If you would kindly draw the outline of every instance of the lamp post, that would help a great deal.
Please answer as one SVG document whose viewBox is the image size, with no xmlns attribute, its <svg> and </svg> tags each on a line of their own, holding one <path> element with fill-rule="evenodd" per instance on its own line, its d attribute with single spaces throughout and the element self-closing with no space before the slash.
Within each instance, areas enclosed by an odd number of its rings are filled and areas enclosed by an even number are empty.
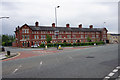
<svg viewBox="0 0 120 80">
<path fill-rule="evenodd" d="M 58 7 L 55 7 L 55 18 L 56 28 L 57 26 L 57 8 L 61 7 L 60 6 L 56 6 Z"/>
<path fill-rule="evenodd" d="M 55 7 L 55 18 L 56 28 L 57 26 L 57 8 L 61 7 L 60 6 L 56 6 L 58 7 Z M 59 32 L 57 29 L 55 32 L 56 40 L 57 44 L 58 42 L 58 38 L 57 40 Z M 58 48 L 58 43 L 57 45 L 57 50 Z"/>
<path fill-rule="evenodd" d="M 106 23 L 107 22 L 104 22 L 104 28 Z"/>
</svg>

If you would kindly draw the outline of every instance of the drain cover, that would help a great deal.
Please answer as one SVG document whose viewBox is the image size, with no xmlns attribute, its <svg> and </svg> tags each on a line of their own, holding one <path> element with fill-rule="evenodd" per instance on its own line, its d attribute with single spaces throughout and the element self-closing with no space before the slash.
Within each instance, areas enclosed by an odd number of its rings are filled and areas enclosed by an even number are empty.
<svg viewBox="0 0 120 80">
<path fill-rule="evenodd" d="M 96 58 L 93 56 L 88 56 L 85 58 Z"/>
</svg>

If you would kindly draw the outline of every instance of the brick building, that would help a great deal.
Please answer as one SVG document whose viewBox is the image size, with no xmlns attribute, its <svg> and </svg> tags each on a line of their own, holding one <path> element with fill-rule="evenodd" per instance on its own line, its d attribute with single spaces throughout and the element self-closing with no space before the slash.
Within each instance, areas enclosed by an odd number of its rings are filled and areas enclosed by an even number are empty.
<svg viewBox="0 0 120 80">
<path fill-rule="evenodd" d="M 40 45 L 41 43 L 45 43 L 46 39 L 46 34 L 49 34 L 52 38 L 52 39 L 51 43 L 62 42 L 74 43 L 81 42 L 87 42 L 87 38 L 89 37 L 90 38 L 92 42 L 97 41 L 106 41 L 107 37 L 107 29 L 105 28 L 93 28 L 93 25 L 90 25 L 89 28 L 82 28 L 82 24 L 78 25 L 78 27 L 70 27 L 70 25 L 68 24 L 66 24 L 66 27 L 56 27 L 54 22 L 52 25 L 53 26 L 39 26 L 39 24 L 37 21 L 34 26 L 32 26 L 25 24 L 24 25 L 20 27 L 18 26 L 15 31 L 16 39 L 16 47 L 31 47 L 33 45 Z"/>
</svg>

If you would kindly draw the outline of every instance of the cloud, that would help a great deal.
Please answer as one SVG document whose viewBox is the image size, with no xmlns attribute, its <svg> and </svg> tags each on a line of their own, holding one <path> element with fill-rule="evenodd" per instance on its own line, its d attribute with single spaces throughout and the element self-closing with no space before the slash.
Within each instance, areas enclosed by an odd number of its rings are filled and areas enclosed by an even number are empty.
<svg viewBox="0 0 120 80">
<path fill-rule="evenodd" d="M 118 7 L 117 2 L 111 2 L 113 1 L 118 1 L 116 0 L 112 0 L 107 2 L 107 0 L 104 0 L 103 2 L 99 0 L 98 2 L 94 0 L 95 1 L 91 0 L 93 2 L 88 2 L 85 0 L 43 0 L 45 1 L 41 0 L 20 0 L 19 2 L 16 0 L 6 0 L 2 2 L 2 16 L 8 16 L 11 18 L 7 19 L 3 19 L 2 21 L 3 33 L 9 34 L 13 34 L 16 26 L 21 26 L 26 23 L 32 25 L 34 25 L 35 21 L 39 21 L 40 23 L 40 25 L 47 25 L 51 26 L 52 23 L 55 22 L 55 6 L 59 5 L 60 7 L 61 8 L 57 8 L 57 12 L 58 26 L 65 26 L 67 22 L 68 24 L 69 22 L 70 26 L 76 27 L 80 24 L 82 23 L 84 27 L 88 27 L 91 23 L 92 25 L 93 23 L 94 27 L 104 27 L 103 21 L 104 22 L 106 22 L 105 26 L 108 28 L 111 33 L 112 31 L 117 32 L 118 30 L 118 21 L 117 23 L 118 17 Z M 6 31 L 7 30 L 9 31 Z"/>
</svg>

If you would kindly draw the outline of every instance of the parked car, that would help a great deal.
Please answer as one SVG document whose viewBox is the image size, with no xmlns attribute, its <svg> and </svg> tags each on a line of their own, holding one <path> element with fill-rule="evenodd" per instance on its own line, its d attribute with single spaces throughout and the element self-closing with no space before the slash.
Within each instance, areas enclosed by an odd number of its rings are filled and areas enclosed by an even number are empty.
<svg viewBox="0 0 120 80">
<path fill-rule="evenodd" d="M 31 48 L 35 48 L 39 47 L 39 45 L 32 45 Z"/>
</svg>

